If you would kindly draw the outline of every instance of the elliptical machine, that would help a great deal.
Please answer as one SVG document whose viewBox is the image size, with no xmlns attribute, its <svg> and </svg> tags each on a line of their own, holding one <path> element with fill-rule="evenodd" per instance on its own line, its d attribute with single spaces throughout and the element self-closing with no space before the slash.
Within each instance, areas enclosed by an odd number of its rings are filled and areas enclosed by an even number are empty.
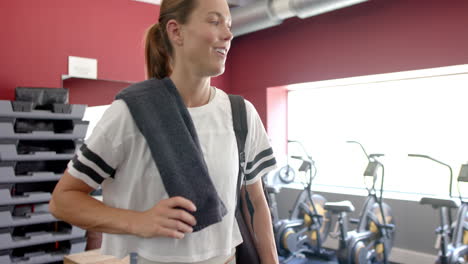
<svg viewBox="0 0 468 264">
<path fill-rule="evenodd" d="M 380 263 L 385 264 L 389 263 L 389 255 L 393 246 L 395 231 L 394 219 L 391 209 L 383 200 L 384 167 L 382 163 L 377 159 L 384 154 L 367 154 L 364 148 L 359 142 L 353 141 L 348 141 L 348 143 L 358 143 L 369 161 L 364 173 L 364 178 L 370 178 L 372 181 L 372 187 L 367 187 L 368 195 L 363 208 L 359 219 L 353 219 L 349 221 L 358 227 L 352 231 L 348 231 L 348 220 L 347 213 L 354 211 L 354 207 L 349 201 L 345 201 L 325 204 L 325 209 L 339 216 L 337 224 L 339 228 L 339 247 L 337 251 L 337 257 L 340 264 L 361 264 Z M 377 191 L 375 187 L 379 169 L 381 169 L 381 176 L 380 197 L 377 196 Z"/>
<path fill-rule="evenodd" d="M 301 160 L 302 163 L 298 170 L 307 176 L 307 180 L 304 185 L 304 188 L 298 196 L 288 219 L 279 219 L 276 201 L 276 196 L 280 191 L 281 188 L 277 186 L 265 185 L 269 202 L 278 254 L 285 259 L 281 263 L 286 263 L 290 260 L 299 255 L 312 256 L 327 259 L 331 259 L 335 252 L 322 248 L 322 246 L 328 235 L 331 223 L 331 214 L 324 209 L 326 200 L 323 196 L 313 193 L 311 189 L 312 182 L 316 174 L 316 170 L 315 163 L 312 158 L 307 152 L 301 143 L 297 141 L 288 141 L 288 143 L 295 143 L 300 145 L 304 153 L 302 156 L 291 156 L 291 158 Z M 294 170 L 288 165 L 278 171 L 276 176 L 280 177 L 279 173 L 295 175 Z"/>
<path fill-rule="evenodd" d="M 464 201 L 459 186 L 460 182 L 468 183 L 468 164 L 462 164 L 459 175 L 457 179 L 460 205 L 453 199 L 452 192 L 452 188 L 453 176 L 452 169 L 449 165 L 426 155 L 414 154 L 409 154 L 407 156 L 425 158 L 434 161 L 449 168 L 450 172 L 449 194 L 450 198 L 449 199 L 445 199 L 430 197 L 423 197 L 420 201 L 421 204 L 426 204 L 430 205 L 435 209 L 439 209 L 440 221 L 440 226 L 436 228 L 438 247 L 439 250 L 437 259 L 435 263 L 440 264 L 457 264 L 468 263 L 468 202 Z M 453 223 L 450 210 L 454 208 L 458 208 L 457 213 L 457 217 Z"/>
</svg>

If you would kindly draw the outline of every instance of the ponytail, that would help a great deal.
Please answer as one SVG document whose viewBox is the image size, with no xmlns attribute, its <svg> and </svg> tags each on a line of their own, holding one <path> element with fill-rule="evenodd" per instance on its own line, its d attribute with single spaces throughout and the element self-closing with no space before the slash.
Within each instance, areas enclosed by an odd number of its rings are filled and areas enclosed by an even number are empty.
<svg viewBox="0 0 468 264">
<path fill-rule="evenodd" d="M 167 34 L 161 30 L 163 30 L 160 23 L 156 23 L 147 30 L 146 37 L 145 53 L 147 76 L 148 79 L 153 78 L 161 79 L 169 76 L 172 72 L 172 68 L 170 64 L 171 57 L 171 45 L 168 43 Z"/>
<path fill-rule="evenodd" d="M 148 79 L 153 78 L 161 79 L 171 75 L 173 70 L 172 65 L 173 53 L 173 49 L 168 37 L 166 30 L 166 26 L 169 20 L 174 19 L 178 21 L 179 23 L 184 24 L 188 21 L 189 15 L 192 13 L 196 6 L 196 0 L 163 0 L 160 6 L 160 14 L 159 21 L 148 29 L 146 35 L 145 56 L 147 77 Z"/>
</svg>

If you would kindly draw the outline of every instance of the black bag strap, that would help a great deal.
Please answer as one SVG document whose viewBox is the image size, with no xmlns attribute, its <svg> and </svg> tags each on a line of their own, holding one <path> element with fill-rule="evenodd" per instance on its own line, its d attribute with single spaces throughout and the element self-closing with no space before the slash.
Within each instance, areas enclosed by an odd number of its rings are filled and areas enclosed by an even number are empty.
<svg viewBox="0 0 468 264">
<path fill-rule="evenodd" d="M 260 261 L 258 253 L 256 249 L 254 240 L 243 217 L 242 205 L 240 197 L 240 189 L 243 176 L 245 162 L 245 144 L 248 131 L 247 120 L 247 116 L 244 98 L 237 95 L 229 95 L 232 112 L 233 125 L 238 148 L 239 164 L 239 169 L 236 194 L 237 204 L 235 214 L 243 240 L 243 243 L 237 246 L 236 251 L 236 262 L 241 264 L 245 263 L 254 264 L 260 264 Z M 253 229 L 253 216 L 254 210 L 246 188 L 246 197 L 247 205 L 251 218 L 251 225 Z"/>
<path fill-rule="evenodd" d="M 237 185 L 237 199 L 238 207 L 242 207 L 240 196 L 240 188 L 242 180 L 243 171 L 245 160 L 245 144 L 248 132 L 246 108 L 244 98 L 238 95 L 233 95 L 229 94 L 229 97 L 231 104 L 233 123 L 238 148 L 239 162 L 239 169 Z M 254 210 L 253 205 L 246 189 L 246 199 L 248 210 L 250 214 L 251 218 L 251 225 L 253 229 L 253 222 Z M 245 177 L 244 180 L 245 183 Z"/>
<path fill-rule="evenodd" d="M 245 102 L 242 96 L 229 94 L 229 97 L 231 105 L 233 124 L 235 134 L 237 143 L 239 160 L 239 169 L 237 185 L 237 199 L 239 199 L 239 194 L 243 171 L 243 166 L 245 162 L 245 154 L 244 150 L 248 131 L 247 122 Z"/>
</svg>

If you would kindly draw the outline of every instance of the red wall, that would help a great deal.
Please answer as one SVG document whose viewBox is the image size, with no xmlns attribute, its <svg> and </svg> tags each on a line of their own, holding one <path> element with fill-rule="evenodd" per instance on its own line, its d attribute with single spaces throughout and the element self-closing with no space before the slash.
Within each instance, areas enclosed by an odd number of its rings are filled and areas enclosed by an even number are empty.
<svg viewBox="0 0 468 264">
<path fill-rule="evenodd" d="M 428 68 L 468 63 L 468 1 L 460 0 L 441 1 L 437 0 L 414 1 L 402 0 L 374 0 L 368 2 L 307 19 L 292 18 L 285 21 L 281 25 L 247 35 L 235 38 L 229 57 L 230 82 L 231 92 L 242 94 L 254 103 L 266 125 L 266 88 L 296 83 L 373 74 Z"/>
<path fill-rule="evenodd" d="M 228 61 L 227 72 L 212 82 L 219 87 L 245 96 L 254 103 L 266 124 L 266 88 L 294 83 L 443 66 L 468 63 L 468 1 L 462 0 L 441 1 L 437 0 L 414 1 L 400 0 L 375 0 L 307 19 L 291 18 L 281 25 L 234 39 Z M 116 80 L 135 81 L 144 80 L 143 34 L 146 28 L 155 21 L 159 11 L 158 6 L 127 0 L 11 0 L 0 2 L 0 99 L 13 99 L 15 86 L 36 86 L 61 87 L 61 74 L 67 74 L 68 55 L 98 58 L 98 78 Z M 98 89 L 92 96 L 99 97 Z M 80 97 L 85 99 L 90 95 L 84 94 Z"/>
<path fill-rule="evenodd" d="M 271 140 L 271 144 L 274 150 L 277 160 L 279 157 L 278 153 L 287 153 L 287 145 L 286 140 L 288 137 L 287 121 L 288 119 L 287 112 L 288 114 L 288 105 L 287 96 L 288 90 L 287 86 L 281 86 L 277 87 L 271 87 L 267 89 L 267 112 L 269 117 L 275 117 L 273 118 L 268 118 L 268 123 L 266 124 L 266 128 L 269 136 Z"/>
<path fill-rule="evenodd" d="M 0 99 L 13 100 L 15 86 L 26 86 L 61 87 L 61 74 L 68 74 L 68 56 L 76 56 L 94 58 L 98 59 L 98 78 L 111 80 L 140 81 L 145 78 L 144 59 L 144 33 L 147 28 L 156 21 L 159 14 L 159 6 L 128 0 L 1 0 L 0 8 Z M 97 89 L 91 94 L 75 89 L 70 92 L 70 101 L 86 104 L 89 98 L 93 98 L 93 104 L 100 103 L 96 98 L 107 97 L 108 92 Z M 212 82 L 217 86 L 227 89 L 227 84 L 224 76 Z"/>
<path fill-rule="evenodd" d="M 39 1 L 24 0 L 0 1 L 0 23 L 2 27 L 0 47 L 1 58 L 0 71 L 0 88 L 2 92 L 2 99 L 13 99 L 15 86 L 34 86 L 61 87 L 61 75 L 68 73 L 68 55 L 94 58 L 98 59 L 98 78 L 105 79 L 136 81 L 144 78 L 143 36 L 146 28 L 154 22 L 159 13 L 158 6 L 127 0 L 83 0 L 77 1 L 65 0 L 43 0 Z"/>
</svg>

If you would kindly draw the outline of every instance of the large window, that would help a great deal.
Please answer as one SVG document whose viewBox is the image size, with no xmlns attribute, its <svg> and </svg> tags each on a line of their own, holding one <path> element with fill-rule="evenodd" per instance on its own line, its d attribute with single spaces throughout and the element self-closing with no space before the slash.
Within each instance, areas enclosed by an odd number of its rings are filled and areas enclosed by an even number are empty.
<svg viewBox="0 0 468 264">
<path fill-rule="evenodd" d="M 364 188 L 363 174 L 367 161 L 359 145 L 345 142 L 351 140 L 362 142 L 368 153 L 382 153 L 386 155 L 381 160 L 385 166 L 385 191 L 395 194 L 413 194 L 447 196 L 449 191 L 449 169 L 429 160 L 407 157 L 408 152 L 428 155 L 452 166 L 455 180 L 458 174 L 461 164 L 468 161 L 468 65 L 363 77 L 294 85 L 288 93 L 288 138 L 302 141 L 315 161 L 318 169 L 317 176 L 314 181 L 315 186 L 341 186 L 355 188 Z M 299 151 L 290 146 L 290 153 Z"/>
</svg>

